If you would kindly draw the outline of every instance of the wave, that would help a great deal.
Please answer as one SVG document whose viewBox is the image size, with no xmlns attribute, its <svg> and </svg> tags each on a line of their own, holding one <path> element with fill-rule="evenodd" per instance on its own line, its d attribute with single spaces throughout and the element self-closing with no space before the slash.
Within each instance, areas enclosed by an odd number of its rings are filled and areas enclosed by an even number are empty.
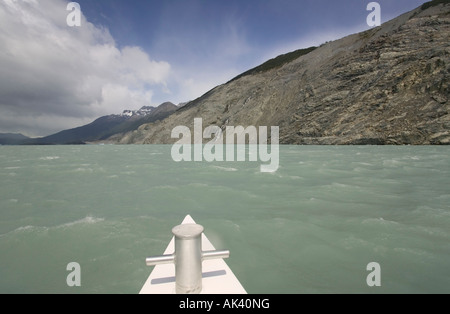
<svg viewBox="0 0 450 314">
<path fill-rule="evenodd" d="M 385 220 L 385 219 L 381 217 L 382 218 L 369 218 L 362 221 L 362 224 L 377 224 L 388 225 L 390 224 L 395 225 L 399 225 L 399 223 L 394 221 L 389 220 Z"/>
<path fill-rule="evenodd" d="M 162 185 L 158 186 L 155 186 L 154 189 L 162 189 L 177 190 L 178 188 L 178 186 L 170 185 Z"/>
<path fill-rule="evenodd" d="M 46 231 L 56 229 L 60 229 L 65 228 L 72 227 L 76 225 L 89 224 L 95 224 L 101 222 L 102 222 L 106 219 L 102 218 L 99 218 L 91 216 L 86 216 L 86 217 L 78 220 L 67 223 L 66 223 L 51 227 L 42 226 L 38 226 L 28 225 L 19 227 L 12 231 L 5 234 L 0 235 L 0 236 L 4 236 L 9 234 L 26 232 L 39 231 Z"/>
<path fill-rule="evenodd" d="M 56 160 L 61 158 L 58 156 L 46 156 L 48 157 L 44 157 L 38 158 L 41 160 Z"/>
<path fill-rule="evenodd" d="M 24 227 L 20 227 L 14 230 L 13 232 L 17 232 L 30 230 L 35 228 L 37 227 L 31 226 L 22 226 Z"/>
<path fill-rule="evenodd" d="M 234 172 L 238 171 L 238 169 L 229 167 L 213 166 L 212 167 L 214 168 L 225 171 L 230 172 Z"/>
<path fill-rule="evenodd" d="M 53 228 L 56 228 L 54 229 L 69 227 L 80 224 L 93 224 L 97 223 L 102 222 L 106 219 L 102 218 L 98 218 L 91 216 L 90 216 L 85 217 L 85 218 L 71 222 L 59 225 Z"/>
<path fill-rule="evenodd" d="M 80 168 L 82 167 L 75 169 L 74 168 L 73 172 L 82 172 L 93 173 L 94 170 L 90 168 Z"/>
<path fill-rule="evenodd" d="M 4 233 L 5 234 L 0 234 L 0 238 L 6 237 L 6 236 L 14 234 L 21 233 L 37 231 L 46 231 L 50 228 L 46 227 L 40 227 L 29 225 L 25 225 L 27 226 L 22 226 L 17 228 L 12 231 Z"/>
</svg>

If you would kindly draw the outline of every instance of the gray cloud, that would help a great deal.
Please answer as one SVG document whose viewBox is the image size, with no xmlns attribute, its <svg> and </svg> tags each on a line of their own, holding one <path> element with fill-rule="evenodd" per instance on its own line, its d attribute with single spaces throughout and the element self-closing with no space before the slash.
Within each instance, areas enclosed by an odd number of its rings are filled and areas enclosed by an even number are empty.
<svg viewBox="0 0 450 314">
<path fill-rule="evenodd" d="M 81 27 L 69 27 L 66 22 L 67 14 L 66 7 L 68 2 L 63 0 L 1 0 L 0 8 L 0 132 L 22 131 L 32 135 L 46 135 L 64 129 L 81 125 L 101 115 L 119 112 L 128 108 L 132 109 L 152 103 L 153 89 L 167 89 L 167 81 L 171 72 L 170 64 L 163 61 L 154 61 L 139 47 L 128 47 L 118 48 L 108 30 L 89 23 L 83 16 Z"/>
</svg>

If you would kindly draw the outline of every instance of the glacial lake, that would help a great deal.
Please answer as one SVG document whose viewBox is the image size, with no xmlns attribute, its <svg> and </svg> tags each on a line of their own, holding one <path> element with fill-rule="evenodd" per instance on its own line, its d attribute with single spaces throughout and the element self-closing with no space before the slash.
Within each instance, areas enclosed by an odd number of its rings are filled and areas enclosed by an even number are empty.
<svg viewBox="0 0 450 314">
<path fill-rule="evenodd" d="M 353 293 L 450 293 L 450 146 L 280 146 L 279 169 L 273 173 L 260 173 L 261 162 L 173 162 L 170 145 L 125 146 L 0 146 L 0 293 L 138 293 L 152 270 L 145 265 L 145 258 L 163 253 L 172 236 L 171 231 L 188 213 L 205 228 L 205 233 L 217 249 L 229 249 L 232 255 L 226 261 L 247 291 L 252 294 Z M 68 287 L 66 280 L 70 272 L 66 268 L 73 261 L 81 266 L 81 287 Z M 366 266 L 374 261 L 380 266 L 381 286 L 368 287 L 367 280 L 371 273 Z"/>
</svg>

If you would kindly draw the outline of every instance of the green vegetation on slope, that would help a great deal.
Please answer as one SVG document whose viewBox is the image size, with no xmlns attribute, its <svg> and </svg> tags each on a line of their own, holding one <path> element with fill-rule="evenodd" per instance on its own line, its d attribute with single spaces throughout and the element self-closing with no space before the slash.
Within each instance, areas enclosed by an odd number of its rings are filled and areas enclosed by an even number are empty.
<svg viewBox="0 0 450 314">
<path fill-rule="evenodd" d="M 314 51 L 318 47 L 309 47 L 311 48 L 301 49 L 285 54 L 281 55 L 266 62 L 261 65 L 254 68 L 248 71 L 247 71 L 231 80 L 232 81 L 236 80 L 245 76 L 266 72 L 273 69 L 281 67 L 286 64 L 293 61 L 302 56 Z"/>
<path fill-rule="evenodd" d="M 436 6 L 440 4 L 449 4 L 450 2 L 450 0 L 432 0 L 434 1 L 430 1 L 423 4 L 421 8 L 423 10 L 425 10 L 431 7 Z"/>
</svg>

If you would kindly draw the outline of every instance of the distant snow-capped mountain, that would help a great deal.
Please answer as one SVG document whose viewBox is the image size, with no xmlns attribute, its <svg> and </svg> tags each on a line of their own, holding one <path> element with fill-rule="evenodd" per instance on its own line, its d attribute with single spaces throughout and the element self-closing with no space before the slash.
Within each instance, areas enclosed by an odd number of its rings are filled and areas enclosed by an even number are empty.
<svg viewBox="0 0 450 314">
<path fill-rule="evenodd" d="M 82 144 L 88 142 L 102 141 L 118 133 L 129 132 L 137 129 L 143 124 L 154 122 L 158 120 L 162 120 L 176 111 L 178 107 L 172 103 L 166 102 L 157 107 L 149 106 L 145 106 L 137 110 L 126 110 L 120 114 L 113 114 L 101 117 L 89 124 L 72 129 L 65 130 L 49 136 L 33 139 L 26 139 L 18 144 L 41 145 L 60 144 Z"/>
<path fill-rule="evenodd" d="M 156 107 L 150 106 L 145 106 L 137 110 L 124 110 L 122 114 L 119 115 L 129 117 L 137 116 L 142 117 L 150 114 L 155 108 Z"/>
</svg>

